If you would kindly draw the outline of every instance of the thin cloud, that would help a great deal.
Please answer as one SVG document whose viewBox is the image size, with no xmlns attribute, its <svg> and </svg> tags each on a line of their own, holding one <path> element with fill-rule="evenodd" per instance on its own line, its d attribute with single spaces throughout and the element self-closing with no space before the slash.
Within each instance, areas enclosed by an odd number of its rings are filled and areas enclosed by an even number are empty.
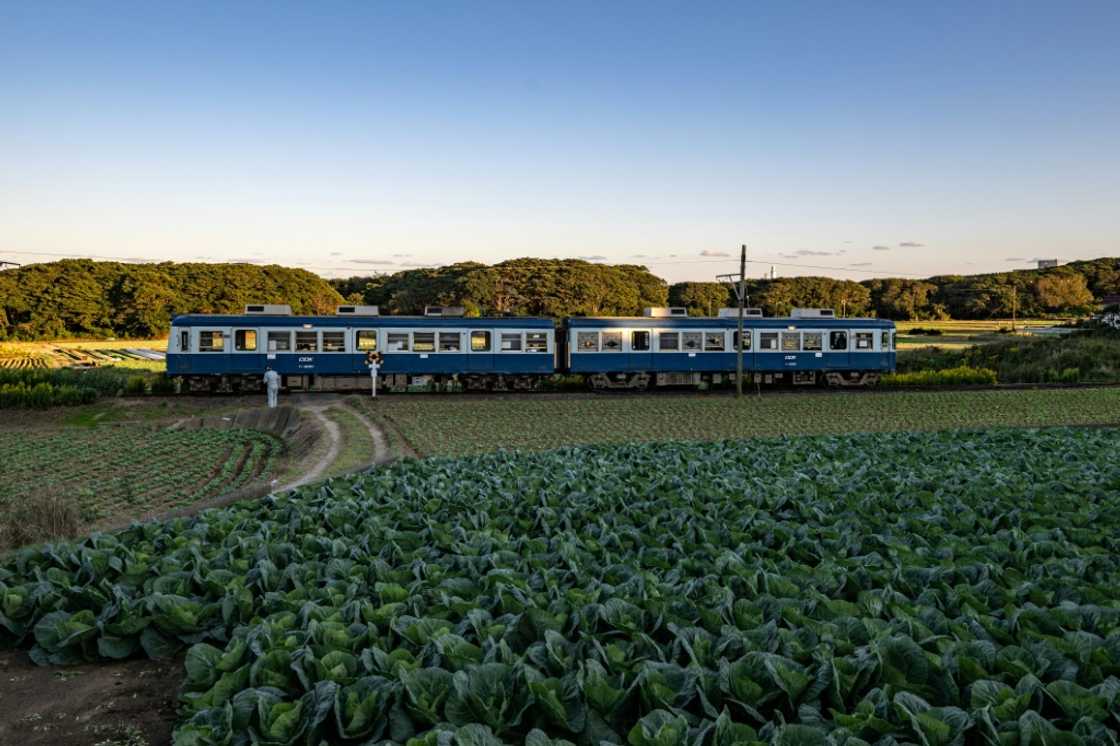
<svg viewBox="0 0 1120 746">
<path fill-rule="evenodd" d="M 587 256 L 576 257 L 581 260 L 590 262 L 605 261 L 607 257 L 600 255 L 591 255 Z"/>
<path fill-rule="evenodd" d="M 924 244 L 922 243 L 910 241 L 906 241 L 899 243 L 899 247 L 912 248 L 924 247 Z"/>
<path fill-rule="evenodd" d="M 877 251 L 889 251 L 892 249 L 888 246 L 884 245 L 876 245 L 872 247 L 872 250 Z"/>
<path fill-rule="evenodd" d="M 731 255 L 727 252 L 709 250 L 705 249 L 700 252 L 700 256 L 705 257 L 728 257 Z"/>
<path fill-rule="evenodd" d="M 636 255 L 631 255 L 631 257 L 629 258 L 636 259 L 647 259 L 654 258 L 649 255 L 641 254 L 634 254 Z"/>
<path fill-rule="evenodd" d="M 378 266 L 385 266 L 394 265 L 397 263 L 386 260 L 374 260 L 352 259 L 347 262 L 354 264 Z"/>
<path fill-rule="evenodd" d="M 409 253 L 398 253 L 390 255 L 395 258 L 411 258 L 413 255 Z"/>
<path fill-rule="evenodd" d="M 855 267 L 867 267 L 872 265 L 872 263 L 870 262 L 860 262 L 856 263 L 853 263 L 848 266 Z"/>
<path fill-rule="evenodd" d="M 1026 259 L 1018 257 L 1010 257 L 1005 259 L 1006 262 L 1023 262 L 1027 261 Z"/>
<path fill-rule="evenodd" d="M 329 256 L 334 257 L 339 257 L 343 255 L 342 252 L 336 252 L 330 252 Z"/>
<path fill-rule="evenodd" d="M 801 249 L 794 253 L 797 256 L 805 257 L 812 256 L 830 256 L 834 255 L 834 252 L 826 251 L 818 251 L 805 249 Z"/>
<path fill-rule="evenodd" d="M 235 258 L 228 260 L 231 263 L 263 264 L 266 261 L 261 259 L 255 258 Z"/>
</svg>

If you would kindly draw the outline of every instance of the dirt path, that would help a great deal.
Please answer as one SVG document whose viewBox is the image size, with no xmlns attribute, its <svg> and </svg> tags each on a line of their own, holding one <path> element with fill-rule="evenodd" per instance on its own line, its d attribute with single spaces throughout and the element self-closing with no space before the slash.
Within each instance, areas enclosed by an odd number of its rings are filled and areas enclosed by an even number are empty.
<svg viewBox="0 0 1120 746">
<path fill-rule="evenodd" d="M 341 446 L 341 434 L 338 425 L 324 414 L 325 409 L 334 404 L 322 406 L 312 406 L 302 405 L 298 407 L 302 414 L 314 416 L 318 421 L 323 430 L 327 442 L 327 451 L 314 465 L 299 478 L 286 484 L 275 487 L 273 492 L 280 492 L 287 491 L 318 480 L 323 476 L 338 457 Z"/>
<path fill-rule="evenodd" d="M 165 661 L 142 659 L 93 663 L 67 667 L 40 667 L 33 664 L 24 650 L 0 651 L 0 744 L 19 744 L 23 746 L 90 746 L 101 743 L 169 745 L 176 712 L 176 697 L 183 675 L 183 657 Z"/>
<path fill-rule="evenodd" d="M 315 417 L 323 429 L 324 436 L 327 441 L 327 450 L 315 463 L 311 468 L 298 478 L 285 484 L 274 487 L 272 491 L 279 492 L 288 491 L 324 478 L 330 473 L 331 466 L 337 461 L 343 448 L 341 428 L 326 414 L 331 409 L 342 409 L 356 417 L 368 431 L 372 444 L 372 448 L 367 465 L 378 465 L 393 460 L 387 438 L 382 429 L 356 408 L 348 405 L 346 399 L 338 397 L 326 399 L 317 397 L 313 400 L 298 400 L 293 403 L 303 415 Z"/>
<path fill-rule="evenodd" d="M 386 463 L 392 459 L 392 454 L 389 448 L 387 436 L 381 428 L 371 420 L 359 409 L 344 403 L 345 408 L 362 422 L 369 432 L 373 445 L 372 464 L 377 465 Z"/>
</svg>

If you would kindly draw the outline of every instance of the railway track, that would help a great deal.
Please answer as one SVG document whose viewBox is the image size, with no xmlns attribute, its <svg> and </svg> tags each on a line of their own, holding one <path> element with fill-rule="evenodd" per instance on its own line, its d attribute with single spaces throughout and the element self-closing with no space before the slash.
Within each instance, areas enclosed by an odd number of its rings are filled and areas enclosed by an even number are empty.
<svg viewBox="0 0 1120 746">
<path fill-rule="evenodd" d="M 924 386 L 904 386 L 838 387 L 812 386 L 796 387 L 790 386 L 757 388 L 753 385 L 744 388 L 744 396 L 833 395 L 881 395 L 912 392 L 962 392 L 1118 388 L 1120 382 L 1112 383 L 1032 383 Z M 451 397 L 462 400 L 543 399 L 569 399 L 576 398 L 591 399 L 607 397 L 628 398 L 639 396 L 679 397 L 686 396 L 735 397 L 734 388 L 722 387 L 714 390 L 678 389 L 616 390 L 594 391 L 575 389 L 564 391 L 541 391 L 396 393 L 379 391 L 378 397 L 399 398 L 444 399 Z M 177 394 L 155 394 L 151 396 L 246 397 L 265 397 L 264 391 L 257 393 L 236 392 L 232 393 L 184 392 Z M 310 397 L 335 395 L 350 396 L 368 396 L 368 392 L 304 392 L 281 393 L 282 398 L 293 396 Z"/>
</svg>

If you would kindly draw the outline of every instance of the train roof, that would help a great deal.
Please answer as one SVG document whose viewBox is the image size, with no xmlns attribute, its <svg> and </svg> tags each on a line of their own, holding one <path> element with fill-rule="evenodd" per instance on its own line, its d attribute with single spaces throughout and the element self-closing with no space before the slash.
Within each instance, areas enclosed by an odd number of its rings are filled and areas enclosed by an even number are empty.
<svg viewBox="0 0 1120 746">
<path fill-rule="evenodd" d="M 640 326 L 662 328 L 700 329 L 718 327 L 736 328 L 738 321 L 737 317 L 641 317 L 572 317 L 566 320 L 571 328 L 586 327 L 629 327 Z M 785 329 L 791 326 L 820 329 L 886 328 L 891 329 L 895 328 L 894 322 L 887 319 L 818 317 L 802 318 L 776 317 L 755 317 L 744 317 L 744 325 L 754 329 L 761 328 Z"/>
<path fill-rule="evenodd" d="M 189 314 L 173 317 L 172 326 L 233 326 L 294 328 L 309 325 L 317 328 L 330 327 L 348 328 L 357 327 L 383 328 L 388 327 L 403 327 L 466 328 L 483 326 L 493 328 L 555 328 L 554 319 L 539 317 L 472 317 L 450 316 L 339 316 L 335 315 L 312 316 L 251 314 L 222 315 L 218 314 Z"/>
</svg>

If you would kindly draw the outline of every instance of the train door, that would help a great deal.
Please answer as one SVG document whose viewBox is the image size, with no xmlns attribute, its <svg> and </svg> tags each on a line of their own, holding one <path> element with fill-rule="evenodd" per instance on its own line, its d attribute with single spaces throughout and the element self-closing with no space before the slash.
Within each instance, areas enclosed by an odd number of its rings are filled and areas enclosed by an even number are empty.
<svg viewBox="0 0 1120 746">
<path fill-rule="evenodd" d="M 648 329 L 630 329 L 628 333 L 628 363 L 627 368 L 632 371 L 641 372 L 654 371 L 652 344 L 652 331 Z"/>
<path fill-rule="evenodd" d="M 494 368 L 494 336 L 491 330 L 477 330 L 470 330 L 470 336 L 467 355 L 467 372 L 490 373 Z"/>
<path fill-rule="evenodd" d="M 887 329 L 882 329 L 879 335 L 879 370 L 890 370 L 894 367 L 891 360 L 892 346 L 892 335 L 891 331 Z"/>
<path fill-rule="evenodd" d="M 266 357 L 262 354 L 259 330 L 253 329 L 237 328 L 233 334 L 234 340 L 232 360 L 228 370 L 232 373 L 254 374 L 264 370 Z"/>
</svg>

